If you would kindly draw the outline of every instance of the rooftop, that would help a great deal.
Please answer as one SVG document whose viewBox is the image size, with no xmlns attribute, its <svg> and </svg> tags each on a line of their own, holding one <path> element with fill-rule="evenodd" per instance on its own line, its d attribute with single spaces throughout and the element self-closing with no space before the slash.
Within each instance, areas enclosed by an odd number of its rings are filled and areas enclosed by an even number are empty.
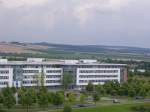
<svg viewBox="0 0 150 112">
<path fill-rule="evenodd" d="M 30 65 L 39 65 L 43 64 L 44 65 L 49 65 L 49 64 L 53 65 L 57 64 L 55 65 L 115 65 L 122 66 L 126 66 L 126 64 L 122 64 L 106 63 L 101 63 L 96 60 L 83 59 L 79 60 L 64 60 L 52 59 L 48 60 L 40 58 L 31 58 L 33 59 L 29 58 L 31 59 L 27 59 L 27 61 L 9 61 L 6 59 L 0 59 L 0 65 L 23 65 L 21 64 Z"/>
</svg>

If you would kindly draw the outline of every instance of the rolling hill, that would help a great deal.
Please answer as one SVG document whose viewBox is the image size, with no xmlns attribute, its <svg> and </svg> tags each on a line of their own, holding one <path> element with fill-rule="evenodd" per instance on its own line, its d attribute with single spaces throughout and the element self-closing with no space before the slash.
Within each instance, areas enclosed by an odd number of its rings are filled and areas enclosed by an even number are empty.
<svg viewBox="0 0 150 112">
<path fill-rule="evenodd" d="M 95 45 L 73 45 L 59 44 L 55 44 L 43 42 L 39 43 L 32 43 L 14 42 L 0 42 L 0 56 L 6 56 L 11 54 L 11 56 L 19 56 L 23 57 L 25 56 L 27 57 L 32 56 L 37 57 L 56 58 L 96 58 L 100 59 L 99 58 L 124 59 L 129 59 L 146 60 L 150 60 L 150 49 L 148 48 L 131 47 L 119 46 L 113 46 Z"/>
</svg>

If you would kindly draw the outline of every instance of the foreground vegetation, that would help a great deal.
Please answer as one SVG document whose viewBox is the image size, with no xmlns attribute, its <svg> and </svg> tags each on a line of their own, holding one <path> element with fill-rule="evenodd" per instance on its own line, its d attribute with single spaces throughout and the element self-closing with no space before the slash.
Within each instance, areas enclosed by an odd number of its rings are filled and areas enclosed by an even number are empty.
<svg viewBox="0 0 150 112">
<path fill-rule="evenodd" d="M 72 112 L 150 112 L 150 103 L 143 103 L 145 102 L 140 103 L 136 102 L 138 103 L 133 102 L 135 103 L 118 104 L 107 104 L 103 103 L 106 105 L 101 105 L 99 104 L 95 107 L 89 107 L 83 108 L 85 107 L 79 108 L 74 108 L 73 107 Z M 63 112 L 63 109 L 51 108 L 50 107 L 45 109 L 45 110 L 42 109 L 35 106 L 32 106 L 29 111 L 30 112 Z M 11 109 L 5 109 L 5 111 L 4 112 L 26 112 L 26 110 L 18 106 L 16 107 L 15 107 Z M 101 104 L 104 101 L 100 101 Z M 0 112 L 3 112 L 3 111 L 0 110 Z"/>
<path fill-rule="evenodd" d="M 1 108 L 0 112 L 31 112 L 46 111 L 46 112 L 50 110 L 50 112 L 56 111 L 63 111 L 60 109 L 64 108 L 64 112 L 71 112 L 73 107 L 79 108 L 82 107 L 86 107 L 88 108 L 74 109 L 73 110 L 75 112 L 81 112 L 86 110 L 86 112 L 103 112 L 105 109 L 105 112 L 113 112 L 113 110 L 116 112 L 127 112 L 140 111 L 142 108 L 142 112 L 148 112 L 144 106 L 148 104 L 149 106 L 149 103 L 144 103 L 144 98 L 149 98 L 150 96 L 150 80 L 140 79 L 138 79 L 134 77 L 133 76 L 129 77 L 128 81 L 120 84 L 116 81 L 109 81 L 104 84 L 105 85 L 100 85 L 94 86 L 90 81 L 89 83 L 83 91 L 76 91 L 70 90 L 70 86 L 73 82 L 73 80 L 72 75 L 68 74 L 69 73 L 64 73 L 62 81 L 62 85 L 63 85 L 61 90 L 53 92 L 48 90 L 44 85 L 44 73 L 43 75 L 42 73 L 37 75 L 37 85 L 36 87 L 24 88 L 26 87 L 16 88 L 12 87 L 12 88 L 8 87 L 1 90 L 0 95 L 0 100 Z M 141 108 L 136 107 L 139 103 L 143 103 L 141 107 Z M 101 98 L 105 97 L 109 98 L 109 100 L 105 100 Z M 139 101 L 134 100 L 137 98 L 139 99 L 143 99 Z M 116 101 L 116 99 L 118 100 L 120 101 Z M 115 101 L 114 103 L 112 102 Z M 116 103 L 118 104 L 113 104 Z M 85 106 L 88 105 L 90 106 Z"/>
</svg>

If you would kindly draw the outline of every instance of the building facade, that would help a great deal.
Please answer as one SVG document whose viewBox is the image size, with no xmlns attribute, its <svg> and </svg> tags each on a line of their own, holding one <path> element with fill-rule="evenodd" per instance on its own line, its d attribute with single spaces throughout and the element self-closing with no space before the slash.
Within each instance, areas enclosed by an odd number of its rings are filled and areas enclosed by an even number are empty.
<svg viewBox="0 0 150 112">
<path fill-rule="evenodd" d="M 118 81 L 119 83 L 123 82 L 127 80 L 127 66 L 124 64 L 105 64 L 97 62 L 97 60 L 54 60 L 46 61 L 45 59 L 31 58 L 30 58 L 26 60 L 28 61 L 8 61 L 5 59 L 0 59 L 0 88 L 3 88 L 8 86 L 11 87 L 22 87 L 20 86 L 26 87 L 39 86 L 39 78 L 43 77 L 44 86 L 48 87 L 49 88 L 58 88 L 62 86 L 62 78 L 64 73 L 66 72 L 73 76 L 73 81 L 72 88 L 80 89 L 85 87 L 91 81 L 94 85 L 103 84 L 108 81 Z"/>
</svg>

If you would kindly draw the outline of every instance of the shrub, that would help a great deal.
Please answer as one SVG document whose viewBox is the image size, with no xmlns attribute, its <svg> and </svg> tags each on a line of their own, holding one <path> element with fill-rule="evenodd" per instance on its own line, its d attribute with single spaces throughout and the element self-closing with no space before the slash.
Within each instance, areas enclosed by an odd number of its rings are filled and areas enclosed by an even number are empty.
<svg viewBox="0 0 150 112">
<path fill-rule="evenodd" d="M 63 112 L 72 112 L 72 109 L 70 105 L 68 104 L 67 103 L 64 107 Z"/>
</svg>

